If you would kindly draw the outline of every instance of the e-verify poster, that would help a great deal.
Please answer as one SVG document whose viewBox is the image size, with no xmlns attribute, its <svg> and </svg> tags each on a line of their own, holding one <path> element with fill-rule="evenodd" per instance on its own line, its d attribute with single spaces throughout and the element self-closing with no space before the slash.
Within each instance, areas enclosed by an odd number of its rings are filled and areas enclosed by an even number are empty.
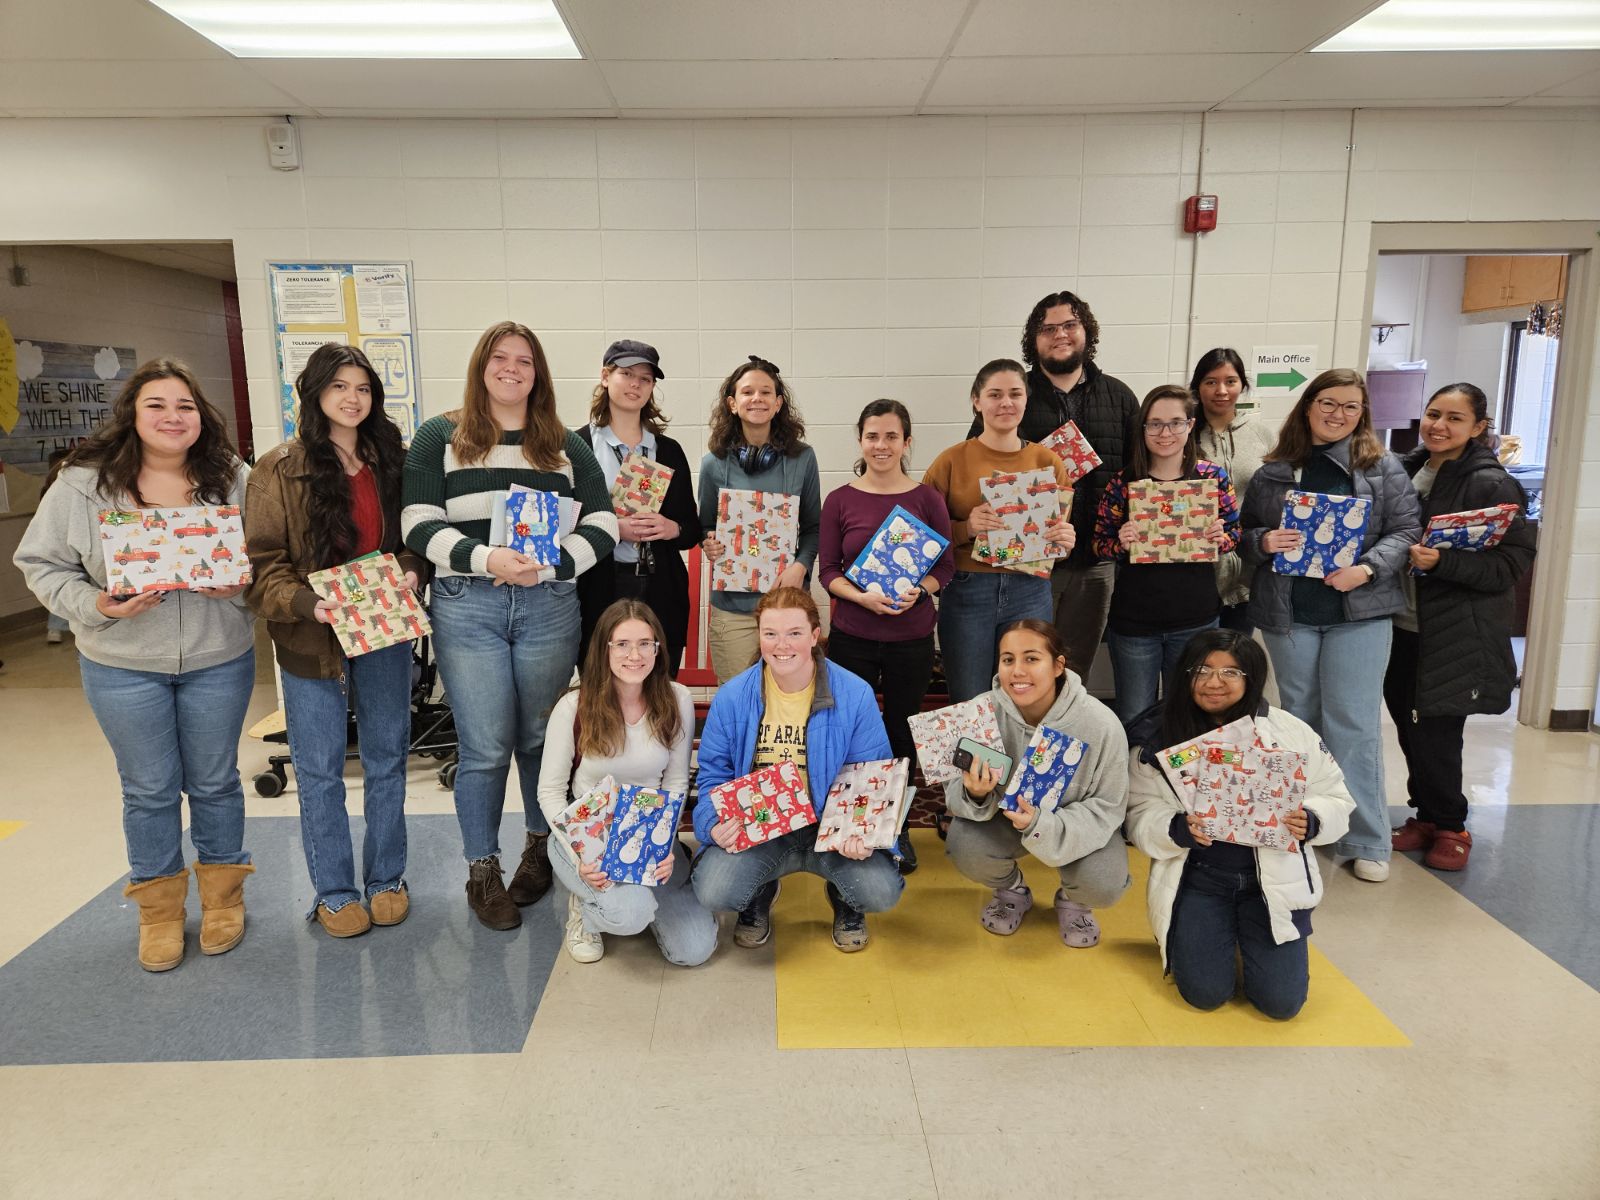
<svg viewBox="0 0 1600 1200">
<path fill-rule="evenodd" d="M 0 421 L 0 459 L 10 467 L 43 476 L 53 450 L 71 448 L 109 418 L 111 406 L 123 382 L 137 366 L 134 349 L 32 340 L 15 338 L 15 365 L 17 384 L 16 418 L 8 430 Z"/>
</svg>

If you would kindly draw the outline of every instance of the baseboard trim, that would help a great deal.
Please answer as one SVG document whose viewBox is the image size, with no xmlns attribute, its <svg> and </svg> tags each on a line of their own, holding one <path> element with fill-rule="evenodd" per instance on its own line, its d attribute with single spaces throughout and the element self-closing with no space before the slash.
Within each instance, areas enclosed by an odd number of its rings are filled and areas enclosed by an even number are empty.
<svg viewBox="0 0 1600 1200">
<path fill-rule="evenodd" d="M 1590 709 L 1571 709 L 1567 710 L 1551 710 L 1549 720 L 1549 729 L 1554 732 L 1587 732 L 1594 728 L 1591 721 L 1592 714 Z"/>
<path fill-rule="evenodd" d="M 0 634 L 8 633 L 35 625 L 42 625 L 47 615 L 46 610 L 42 607 L 35 607 L 0 617 Z"/>
</svg>

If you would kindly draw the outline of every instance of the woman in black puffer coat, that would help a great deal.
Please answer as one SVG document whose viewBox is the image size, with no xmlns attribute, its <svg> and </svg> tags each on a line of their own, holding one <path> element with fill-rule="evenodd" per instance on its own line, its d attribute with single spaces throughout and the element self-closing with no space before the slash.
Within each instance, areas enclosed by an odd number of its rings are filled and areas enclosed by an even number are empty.
<svg viewBox="0 0 1600 1200">
<path fill-rule="evenodd" d="M 1420 424 L 1421 444 L 1401 460 L 1423 500 L 1422 523 L 1437 515 L 1510 503 L 1520 510 L 1500 543 L 1479 551 L 1411 546 L 1411 564 L 1424 574 L 1408 577 L 1408 607 L 1395 616 L 1395 632 L 1383 693 L 1408 765 L 1408 803 L 1418 811 L 1392 834 L 1395 851 L 1426 849 L 1425 864 L 1440 870 L 1459 870 L 1467 864 L 1472 838 L 1464 828 L 1468 805 L 1462 787 L 1463 728 L 1468 714 L 1500 714 L 1508 709 L 1517 673 L 1510 642 L 1516 581 L 1532 566 L 1536 537 L 1525 521 L 1526 497 L 1520 485 L 1504 470 L 1491 448 L 1486 396 L 1473 384 L 1455 383 L 1438 390 L 1428 402 Z"/>
</svg>

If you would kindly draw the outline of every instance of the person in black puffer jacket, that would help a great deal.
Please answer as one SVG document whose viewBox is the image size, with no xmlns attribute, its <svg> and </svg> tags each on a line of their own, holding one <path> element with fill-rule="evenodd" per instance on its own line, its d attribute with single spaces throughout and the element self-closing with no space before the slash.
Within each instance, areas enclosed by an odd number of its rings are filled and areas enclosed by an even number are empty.
<svg viewBox="0 0 1600 1200">
<path fill-rule="evenodd" d="M 1392 834 L 1394 850 L 1426 850 L 1425 864 L 1440 870 L 1460 870 L 1468 861 L 1472 839 L 1465 826 L 1468 804 L 1462 789 L 1463 729 L 1468 714 L 1506 712 L 1518 678 L 1510 642 L 1516 581 L 1529 569 L 1535 557 L 1535 535 L 1525 520 L 1526 496 L 1491 451 L 1487 398 L 1471 383 L 1455 383 L 1438 390 L 1427 404 L 1420 426 L 1421 444 L 1401 460 L 1423 500 L 1422 518 L 1505 504 L 1517 504 L 1519 511 L 1499 544 L 1477 552 L 1412 545 L 1408 556 L 1421 577 L 1406 576 L 1408 607 L 1395 615 L 1394 639 L 1384 684 L 1384 697 L 1408 764 L 1408 802 L 1417 812 Z"/>
</svg>

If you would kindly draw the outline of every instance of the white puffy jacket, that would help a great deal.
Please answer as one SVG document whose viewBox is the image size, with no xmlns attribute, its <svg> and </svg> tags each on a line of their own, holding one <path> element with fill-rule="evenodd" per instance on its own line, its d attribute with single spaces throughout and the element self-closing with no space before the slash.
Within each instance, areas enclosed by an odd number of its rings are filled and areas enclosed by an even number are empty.
<svg viewBox="0 0 1600 1200">
<path fill-rule="evenodd" d="M 1184 811 L 1174 790 L 1156 765 L 1141 760 L 1142 746 L 1131 750 L 1126 832 L 1135 845 L 1152 859 L 1147 895 L 1150 922 L 1166 963 L 1168 929 L 1188 852 L 1168 835 L 1173 815 Z M 1345 834 L 1355 804 L 1336 761 L 1310 725 L 1280 709 L 1270 708 L 1255 721 L 1263 744 L 1309 755 L 1306 809 L 1319 819 L 1312 846 L 1334 842 Z M 1292 919 L 1293 911 L 1314 908 L 1321 898 L 1322 888 L 1315 854 L 1305 850 L 1298 853 L 1258 848 L 1255 853 L 1257 872 L 1275 940 L 1280 945 L 1301 936 Z"/>
</svg>

